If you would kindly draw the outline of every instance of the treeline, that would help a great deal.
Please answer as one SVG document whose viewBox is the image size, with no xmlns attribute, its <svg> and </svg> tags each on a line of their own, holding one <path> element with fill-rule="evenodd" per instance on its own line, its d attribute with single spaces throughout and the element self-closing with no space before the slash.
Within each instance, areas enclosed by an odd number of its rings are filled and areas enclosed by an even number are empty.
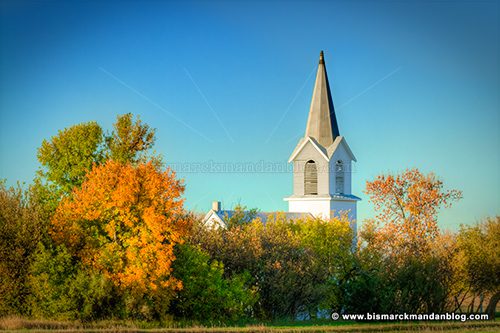
<svg viewBox="0 0 500 333">
<path fill-rule="evenodd" d="M 225 322 L 326 316 L 333 311 L 351 313 L 388 313 L 471 312 L 486 311 L 493 315 L 500 295 L 500 217 L 492 218 L 474 226 L 464 226 L 455 234 L 441 232 L 437 226 L 437 211 L 462 197 L 459 191 L 446 191 L 441 181 L 431 174 L 425 175 L 416 170 L 408 170 L 401 174 L 380 176 L 367 183 L 366 192 L 378 212 L 374 219 L 365 222 L 356 239 L 346 216 L 326 221 L 315 219 L 288 220 L 280 214 L 270 217 L 265 224 L 256 217 L 255 211 L 237 207 L 226 228 L 210 228 L 202 225 L 200 218 L 184 210 L 182 195 L 185 186 L 152 150 L 155 139 L 154 130 L 128 114 L 118 117 L 111 131 L 105 133 L 97 123 L 91 122 L 73 126 L 44 141 L 38 151 L 40 169 L 29 189 L 9 188 L 0 182 L 0 315 L 19 315 L 39 318 L 93 320 L 105 319 L 190 320 L 200 322 Z"/>
</svg>

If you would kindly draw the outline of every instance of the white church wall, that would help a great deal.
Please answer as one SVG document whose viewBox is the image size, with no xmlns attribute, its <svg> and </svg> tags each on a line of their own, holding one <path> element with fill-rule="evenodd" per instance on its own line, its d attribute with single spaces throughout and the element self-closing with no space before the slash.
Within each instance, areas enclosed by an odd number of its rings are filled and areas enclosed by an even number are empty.
<svg viewBox="0 0 500 333">
<path fill-rule="evenodd" d="M 295 160 L 293 166 L 293 194 L 296 195 L 304 195 L 304 170 L 305 162 L 301 160 Z"/>
<path fill-rule="evenodd" d="M 326 219 L 328 219 L 334 216 L 339 216 L 344 213 L 347 213 L 348 219 L 353 222 L 357 218 L 356 201 L 338 200 L 327 198 L 301 198 L 299 199 L 288 199 L 289 207 L 290 212 L 310 213 L 316 217 L 320 217 Z"/>
<path fill-rule="evenodd" d="M 316 164 L 318 175 L 318 195 L 325 195 L 329 193 L 329 171 L 328 162 L 311 142 L 308 142 L 294 159 L 294 195 L 304 195 L 304 175 L 305 165 L 309 160 L 313 160 Z"/>
<path fill-rule="evenodd" d="M 330 199 L 325 200 L 321 200 L 315 199 L 317 200 L 289 200 L 289 212 L 310 213 L 316 217 L 320 217 L 326 219 L 330 219 Z"/>
<path fill-rule="evenodd" d="M 352 192 L 351 184 L 352 174 L 352 164 L 351 157 L 348 153 L 344 145 L 340 144 L 335 151 L 331 159 L 331 174 L 329 186 L 331 193 L 336 193 L 335 182 L 336 179 L 335 174 L 335 164 L 337 160 L 342 160 L 344 167 L 344 194 L 351 194 Z"/>
<path fill-rule="evenodd" d="M 333 215 L 338 216 L 340 216 L 343 212 L 347 212 L 349 220 L 352 221 L 352 220 L 356 220 L 357 216 L 356 206 L 357 206 L 355 201 L 332 200 L 331 203 L 330 209 L 333 211 Z"/>
</svg>

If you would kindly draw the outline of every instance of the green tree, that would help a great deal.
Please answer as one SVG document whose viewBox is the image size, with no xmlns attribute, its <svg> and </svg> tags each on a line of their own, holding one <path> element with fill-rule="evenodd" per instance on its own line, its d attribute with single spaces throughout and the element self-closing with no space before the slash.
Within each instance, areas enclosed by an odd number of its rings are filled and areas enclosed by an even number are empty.
<svg viewBox="0 0 500 333">
<path fill-rule="evenodd" d="M 248 273 L 236 274 L 229 278 L 224 277 L 224 264 L 215 260 L 210 260 L 210 256 L 192 245 L 186 244 L 176 247 L 176 260 L 173 265 L 174 276 L 183 282 L 183 289 L 177 293 L 172 305 L 172 313 L 178 317 L 206 321 L 235 320 L 240 319 L 251 309 L 257 298 L 256 289 L 249 286 L 250 277 Z"/>
<path fill-rule="evenodd" d="M 490 301 L 486 309 L 492 320 L 494 317 L 496 305 L 500 298 L 500 253 L 498 249 L 500 248 L 500 217 L 498 217 L 488 219 L 474 226 L 461 226 L 460 230 L 457 237 L 457 241 L 459 252 L 459 258 L 456 263 L 460 263 L 465 273 L 466 283 L 476 295 L 481 295 L 482 300 L 485 293 L 490 295 Z M 481 300 L 477 310 L 474 309 L 474 297 L 471 302 L 470 311 L 476 311 L 481 309 L 483 305 Z"/>
<path fill-rule="evenodd" d="M 389 313 L 390 305 L 393 299 L 394 289 L 388 282 L 384 275 L 385 271 L 381 269 L 383 264 L 366 256 L 356 258 L 353 269 L 341 285 L 342 296 L 340 304 L 342 304 L 344 311 L 348 313 Z"/>
<path fill-rule="evenodd" d="M 227 221 L 227 226 L 229 230 L 233 227 L 241 226 L 249 223 L 255 219 L 257 215 L 258 210 L 254 208 L 246 211 L 246 207 L 238 204 L 234 209 L 232 216 L 225 216 L 225 220 Z"/>
<path fill-rule="evenodd" d="M 31 198 L 28 191 L 23 191 L 19 186 L 14 188 L 7 188 L 4 182 L 0 180 L 0 302 L 0 315 L 19 313 L 26 313 L 25 299 L 29 293 L 29 288 L 26 287 L 26 281 L 32 258 L 38 243 L 42 238 L 45 232 L 46 228 L 40 215 L 38 206 Z"/>
<path fill-rule="evenodd" d="M 119 162 L 128 163 L 136 163 L 144 160 L 146 156 L 144 154 L 154 145 L 155 139 L 155 130 L 151 128 L 146 124 L 142 123 L 138 116 L 134 122 L 133 116 L 130 112 L 123 115 L 119 115 L 114 125 L 114 129 L 110 134 L 106 136 L 107 154 L 108 158 Z"/>
<path fill-rule="evenodd" d="M 59 131 L 57 136 L 52 137 L 50 140 L 44 140 L 38 151 L 38 159 L 43 168 L 39 172 L 40 176 L 51 184 L 57 185 L 55 186 L 64 193 L 70 193 L 74 186 L 80 186 L 86 175 L 93 165 L 102 162 L 103 158 L 102 143 L 103 145 L 103 135 L 102 128 L 95 122 L 87 122 Z"/>
<path fill-rule="evenodd" d="M 417 313 L 442 312 L 446 310 L 453 310 L 451 302 L 455 287 L 455 281 L 453 264 L 455 260 L 455 243 L 453 237 L 447 234 L 439 234 L 427 243 L 425 255 L 410 255 L 402 256 L 388 255 L 376 240 L 379 232 L 385 232 L 378 229 L 371 223 L 363 225 L 360 231 L 360 237 L 364 246 L 358 249 L 356 256 L 356 264 L 349 282 L 345 287 L 347 308 L 349 312 L 376 312 L 381 313 L 400 312 Z"/>
<path fill-rule="evenodd" d="M 312 317 L 318 309 L 318 303 L 320 309 L 340 309 L 344 302 L 342 293 L 342 289 L 349 277 L 350 273 L 353 269 L 354 262 L 353 249 L 353 238 L 354 234 L 349 221 L 347 215 L 327 221 L 318 218 L 301 220 L 297 221 L 296 227 L 300 237 L 302 246 L 310 252 L 313 259 L 312 260 L 310 271 L 314 280 L 312 284 L 311 296 L 307 298 L 309 301 L 308 311 Z"/>
<path fill-rule="evenodd" d="M 254 315 L 263 318 L 280 318 L 284 317 L 295 318 L 298 314 L 315 316 L 318 310 L 338 307 L 340 300 L 340 282 L 349 271 L 352 264 L 352 232 L 347 219 L 334 219 L 327 221 L 312 219 L 287 220 L 284 214 L 270 215 L 264 225 L 259 217 L 250 222 L 245 221 L 232 223 L 230 228 L 196 230 L 187 242 L 201 246 L 213 259 L 224 263 L 225 275 L 229 277 L 248 271 L 251 275 L 253 284 L 259 293 L 259 300 L 254 307 Z"/>
<path fill-rule="evenodd" d="M 103 163 L 109 159 L 124 163 L 136 163 L 147 158 L 146 154 L 153 146 L 155 139 L 155 131 L 145 124 L 144 125 L 138 117 L 135 121 L 132 114 L 119 115 L 110 134 L 104 135 L 101 126 L 94 122 L 81 123 L 59 131 L 57 135 L 48 140 L 44 140 L 38 151 L 38 159 L 42 166 L 38 173 L 40 178 L 38 184 L 48 188 L 40 191 L 49 191 L 56 198 L 60 198 L 61 194 L 68 195 L 74 187 L 79 187 L 92 167 Z M 156 157 L 155 162 L 160 163 L 160 158 Z"/>
<path fill-rule="evenodd" d="M 37 156 L 40 162 L 41 167 L 35 180 L 29 191 L 31 200 L 37 204 L 37 212 L 44 227 L 41 238 L 44 248 L 49 249 L 56 248 L 48 232 L 48 227 L 61 203 L 70 200 L 73 192 L 81 188 L 91 171 L 105 164 L 108 160 L 113 159 L 120 164 L 132 164 L 136 167 L 139 162 L 147 157 L 147 152 L 151 149 L 154 142 L 154 130 L 129 114 L 118 116 L 111 132 L 105 135 L 101 127 L 95 121 L 75 125 L 58 132 L 56 136 L 43 141 Z M 66 297 L 72 296 L 67 301 L 78 307 L 84 307 L 88 309 L 88 304 L 95 301 L 99 303 L 100 296 L 96 294 L 83 293 L 88 303 L 83 304 L 77 292 L 72 293 L 71 291 L 88 288 L 92 289 L 91 285 L 102 278 L 108 278 L 94 273 L 88 266 L 82 266 L 80 259 L 72 254 L 71 259 L 63 270 L 67 275 L 64 283 L 59 283 L 60 279 L 57 274 L 40 274 L 49 277 L 47 281 L 54 291 L 51 296 L 60 294 Z M 147 309 L 151 312 L 152 307 L 161 308 L 157 303 L 160 297 L 155 300 L 141 301 L 138 294 L 124 292 L 114 301 L 126 304 L 120 311 L 124 317 L 130 314 L 130 309 Z M 61 254 L 55 250 L 44 250 L 44 255 L 37 258 L 38 262 L 46 262 L 48 267 Z M 52 308 L 42 299 L 38 299 L 38 303 L 47 305 L 38 308 L 34 307 L 34 311 L 48 311 Z M 43 296 L 43 289 L 36 289 L 35 284 L 31 284 L 34 298 Z M 80 317 L 88 318 L 97 315 L 93 309 L 83 311 Z M 160 158 L 155 156 L 149 156 L 156 168 L 160 168 L 161 164 Z M 73 313 L 69 310 L 64 311 L 55 309 L 53 313 Z M 155 185 L 142 189 L 138 191 L 144 193 Z M 148 211 L 146 218 L 150 218 L 155 213 Z M 144 318 L 150 317 L 151 313 L 142 313 Z M 45 266 L 41 264 L 37 267 L 42 270 Z M 121 265 L 118 261 L 114 265 Z"/>
<path fill-rule="evenodd" d="M 30 273 L 27 283 L 31 291 L 27 301 L 30 311 L 30 315 L 36 318 L 50 318 L 62 320 L 95 320 L 120 315 L 121 298 L 117 295 L 116 290 L 112 283 L 101 274 L 96 271 L 85 269 L 78 260 L 71 256 L 64 246 L 52 247 L 47 248 L 40 243 L 30 269 Z"/>
</svg>

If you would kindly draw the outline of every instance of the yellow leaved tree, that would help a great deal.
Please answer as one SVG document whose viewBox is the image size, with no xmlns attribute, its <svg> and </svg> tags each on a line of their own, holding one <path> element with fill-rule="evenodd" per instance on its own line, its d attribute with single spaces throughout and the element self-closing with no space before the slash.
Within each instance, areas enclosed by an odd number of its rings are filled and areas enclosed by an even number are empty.
<svg viewBox="0 0 500 333">
<path fill-rule="evenodd" d="M 74 189 L 71 195 L 62 199 L 52 220 L 51 234 L 56 242 L 64 244 L 74 256 L 80 259 L 83 264 L 101 272 L 118 287 L 136 294 L 157 295 L 170 295 L 182 287 L 182 283 L 171 275 L 171 267 L 174 260 L 174 245 L 181 243 L 187 228 L 187 221 L 181 197 L 185 187 L 170 170 L 162 171 L 156 162 L 140 163 L 133 165 L 109 160 L 104 164 L 94 167 L 80 187 Z"/>
</svg>

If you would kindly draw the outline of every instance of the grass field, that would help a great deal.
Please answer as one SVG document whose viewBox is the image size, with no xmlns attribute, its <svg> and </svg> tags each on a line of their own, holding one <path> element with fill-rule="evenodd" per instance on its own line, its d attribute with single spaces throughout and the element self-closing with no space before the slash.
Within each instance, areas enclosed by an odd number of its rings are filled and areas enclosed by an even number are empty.
<svg viewBox="0 0 500 333">
<path fill-rule="evenodd" d="M 472 332 L 500 332 L 500 321 L 464 322 L 445 322 L 393 323 L 367 323 L 345 322 L 304 322 L 290 322 L 228 327 L 209 327 L 201 326 L 179 327 L 162 327 L 158 324 L 135 322 L 113 321 L 104 321 L 88 323 L 25 319 L 17 317 L 0 318 L 0 331 L 31 332 L 123 332 L 132 333 L 136 332 L 197 333 L 282 333 L 350 332 L 451 332 L 459 333 Z"/>
</svg>

